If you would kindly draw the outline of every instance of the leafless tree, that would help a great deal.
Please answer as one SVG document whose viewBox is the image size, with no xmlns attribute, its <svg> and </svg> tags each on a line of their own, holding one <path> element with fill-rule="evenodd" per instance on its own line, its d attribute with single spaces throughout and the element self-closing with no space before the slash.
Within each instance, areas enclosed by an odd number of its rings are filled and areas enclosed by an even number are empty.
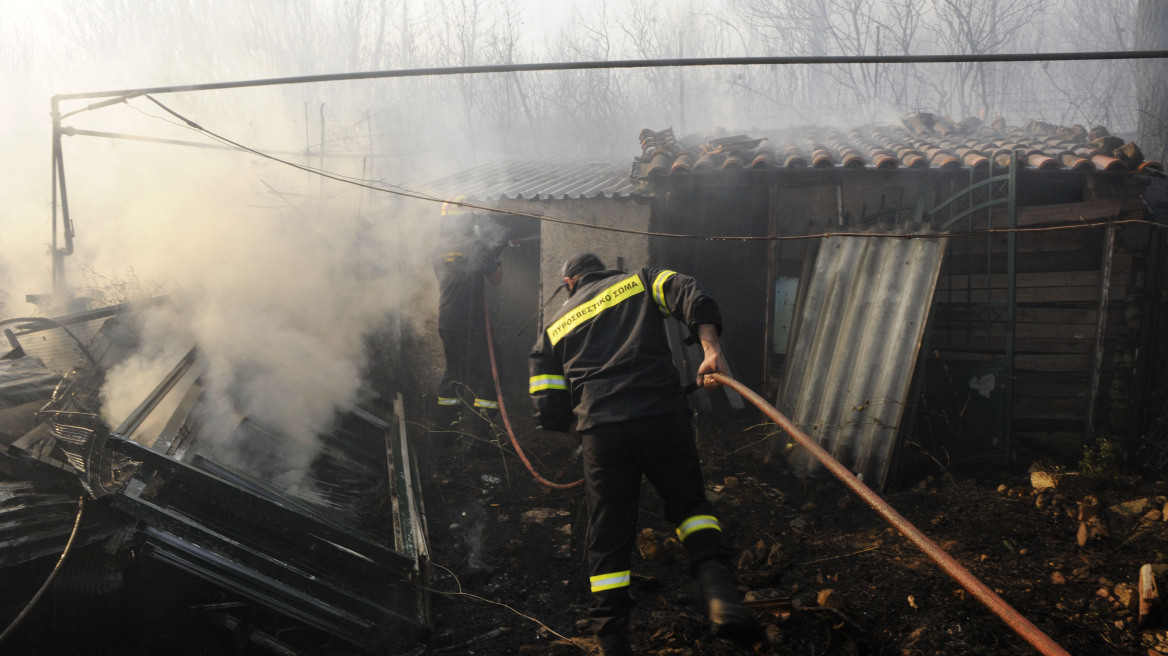
<svg viewBox="0 0 1168 656">
<path fill-rule="evenodd" d="M 1162 60 L 1154 59 L 1138 62 L 1136 76 L 1139 93 L 1139 142 L 1148 159 L 1164 163 L 1168 157 L 1168 65 Z M 1135 48 L 1141 50 L 1168 50 L 1168 4 L 1157 0 L 1141 0 L 1138 7 L 1137 30 L 1135 37 Z"/>
<path fill-rule="evenodd" d="M 1036 28 L 1038 18 L 1050 5 L 1052 0 L 938 0 L 933 7 L 935 19 L 925 24 L 924 29 L 932 34 L 940 52 L 955 54 L 990 54 L 1016 51 L 1024 35 Z M 936 80 L 919 76 L 918 80 L 935 86 L 939 106 L 950 114 L 964 118 L 975 115 L 993 115 L 1001 112 L 1009 78 L 1001 64 L 980 62 L 962 62 L 947 65 L 941 69 L 942 73 Z"/>
<path fill-rule="evenodd" d="M 1082 124 L 1089 126 L 1101 125 L 1122 130 L 1135 128 L 1133 67 L 1130 62 L 1110 60 L 1015 65 L 1011 70 L 1015 107 L 1025 110 L 1029 117 L 1061 125 Z M 1135 5 L 1128 0 L 1063 0 L 1051 8 L 1044 32 L 1046 44 L 1035 44 L 1036 48 L 1061 51 L 1106 51 L 1132 49 L 1132 27 L 1135 20 Z"/>
</svg>

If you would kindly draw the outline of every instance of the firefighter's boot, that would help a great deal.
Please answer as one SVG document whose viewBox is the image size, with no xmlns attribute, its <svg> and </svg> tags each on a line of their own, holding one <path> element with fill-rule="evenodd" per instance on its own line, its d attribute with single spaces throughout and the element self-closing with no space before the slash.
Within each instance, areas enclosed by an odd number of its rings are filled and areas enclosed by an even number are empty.
<svg viewBox="0 0 1168 656">
<path fill-rule="evenodd" d="M 634 653 L 631 647 L 627 630 L 613 634 L 598 636 L 597 640 L 600 650 L 600 656 L 633 656 Z"/>
<path fill-rule="evenodd" d="M 473 422 L 471 431 L 474 440 L 475 450 L 481 453 L 496 453 L 503 442 L 501 438 L 502 433 L 498 428 L 499 409 L 493 407 L 482 405 L 483 401 L 476 399 L 476 406 L 474 410 Z"/>
<path fill-rule="evenodd" d="M 729 639 L 742 646 L 750 646 L 765 639 L 765 631 L 752 611 L 744 606 L 728 561 L 721 559 L 711 559 L 700 563 L 697 570 L 697 575 L 708 603 L 709 618 L 717 636 Z"/>
<path fill-rule="evenodd" d="M 440 448 L 448 448 L 454 444 L 457 434 L 459 419 L 459 409 L 457 405 L 450 404 L 447 399 L 440 397 L 434 408 L 431 426 L 432 443 Z"/>
</svg>

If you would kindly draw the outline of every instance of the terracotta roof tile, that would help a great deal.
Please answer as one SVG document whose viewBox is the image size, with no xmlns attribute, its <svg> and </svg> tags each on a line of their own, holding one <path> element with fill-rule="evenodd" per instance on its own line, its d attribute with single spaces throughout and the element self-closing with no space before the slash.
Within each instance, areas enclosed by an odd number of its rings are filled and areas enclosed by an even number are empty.
<svg viewBox="0 0 1168 656">
<path fill-rule="evenodd" d="M 1106 128 L 1087 129 L 1082 126 L 1058 126 L 1033 120 L 1022 126 L 1010 126 L 1000 117 L 988 123 L 972 117 L 961 122 L 920 112 L 893 124 L 878 124 L 844 129 L 814 126 L 774 130 L 758 130 L 730 136 L 676 138 L 671 128 L 657 132 L 648 129 L 641 131 L 642 156 L 635 159 L 633 178 L 709 173 L 744 170 L 778 170 L 810 167 L 852 169 L 885 168 L 979 169 L 1008 166 L 1012 155 L 1017 154 L 1020 165 L 1034 170 L 1141 171 L 1147 168 L 1163 170 L 1161 163 L 1145 162 L 1138 146 L 1110 134 Z"/>
</svg>

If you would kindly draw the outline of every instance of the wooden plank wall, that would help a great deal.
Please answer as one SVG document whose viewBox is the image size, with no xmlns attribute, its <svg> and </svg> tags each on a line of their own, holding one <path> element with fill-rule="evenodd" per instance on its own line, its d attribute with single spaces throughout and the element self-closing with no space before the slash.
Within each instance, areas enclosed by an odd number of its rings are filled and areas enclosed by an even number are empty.
<svg viewBox="0 0 1168 656">
<path fill-rule="evenodd" d="M 1138 199 L 1125 201 L 1119 199 L 1023 208 L 1019 210 L 1018 227 L 1036 230 L 1016 234 L 1016 294 L 1014 344 L 1015 349 L 1011 428 L 1014 435 L 1046 443 L 1061 440 L 1081 441 L 1086 427 L 1096 356 L 1096 339 L 1102 288 L 1106 228 L 1075 225 L 1087 221 L 1111 218 L 1140 218 L 1143 211 Z M 930 338 L 931 357 L 968 362 L 1003 362 L 1006 349 L 1005 304 L 1008 299 L 1007 235 L 952 237 L 936 294 L 934 328 Z M 1124 249 L 1124 241 L 1117 238 L 1112 260 L 1095 417 L 1106 419 L 1119 335 L 1123 332 L 1135 257 Z M 1006 227 L 1005 212 L 999 212 L 993 227 Z"/>
</svg>

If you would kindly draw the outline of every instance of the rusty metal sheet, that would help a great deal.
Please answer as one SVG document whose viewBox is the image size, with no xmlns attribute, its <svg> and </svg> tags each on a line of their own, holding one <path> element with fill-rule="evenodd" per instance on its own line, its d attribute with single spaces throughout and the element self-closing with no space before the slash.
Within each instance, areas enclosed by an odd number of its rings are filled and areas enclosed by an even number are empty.
<svg viewBox="0 0 1168 656">
<path fill-rule="evenodd" d="M 883 488 L 895 450 L 900 425 L 909 403 L 909 391 L 947 241 L 945 237 L 910 239 L 885 237 L 845 236 L 824 239 L 809 278 L 803 281 L 803 299 L 795 317 L 795 335 L 775 407 L 874 490 Z M 802 448 L 794 448 L 789 458 L 795 470 L 813 474 L 822 466 Z M 771 443 L 772 456 L 784 446 L 780 437 Z"/>
</svg>

